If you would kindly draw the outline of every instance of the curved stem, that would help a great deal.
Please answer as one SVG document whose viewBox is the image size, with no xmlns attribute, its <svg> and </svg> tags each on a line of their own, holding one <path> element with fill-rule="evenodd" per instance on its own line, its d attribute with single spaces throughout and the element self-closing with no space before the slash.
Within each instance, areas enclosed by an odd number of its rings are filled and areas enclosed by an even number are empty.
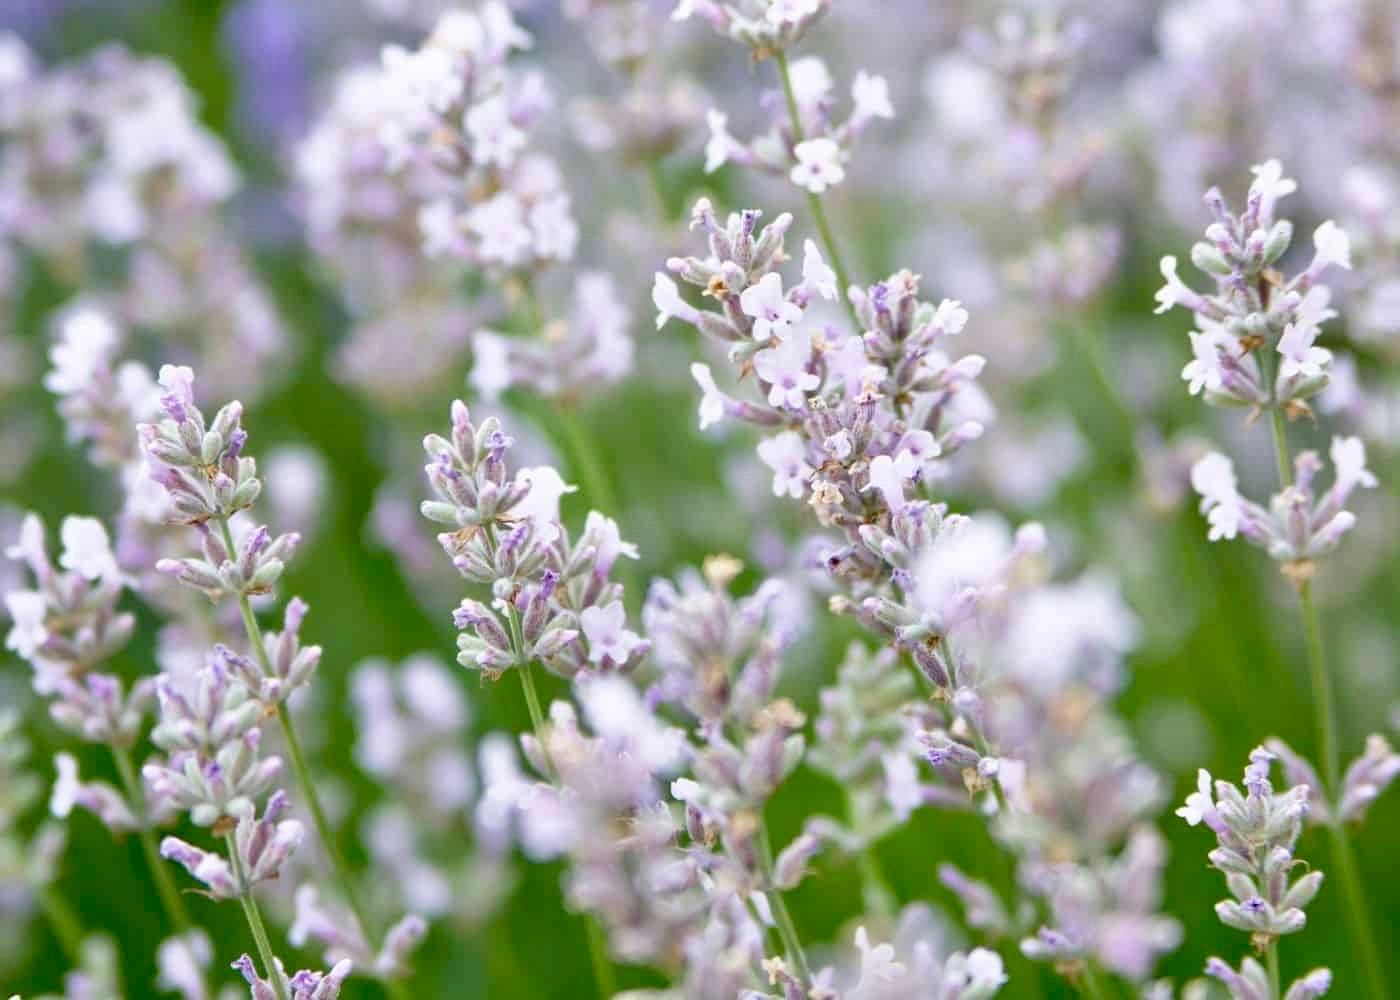
<svg viewBox="0 0 1400 1000">
<path fill-rule="evenodd" d="M 1307 651 L 1310 682 L 1322 763 L 1323 792 L 1328 798 L 1334 815 L 1340 798 L 1340 760 L 1337 725 L 1330 678 L 1327 668 L 1321 622 L 1312 593 L 1310 580 L 1304 580 L 1298 587 L 1300 610 Z M 1335 815 L 1328 826 L 1331 837 L 1334 860 L 1339 871 L 1348 920 L 1372 995 L 1387 996 L 1385 976 L 1369 917 L 1364 893 L 1353 852 L 1346 832 Z M 1290 460 L 1283 415 L 1275 406 L 1271 412 L 1275 450 L 1281 487 L 1290 483 Z"/>
<path fill-rule="evenodd" d="M 811 972 L 795 925 L 781 891 L 772 886 L 773 860 L 772 851 L 766 823 L 761 820 L 757 837 L 763 874 L 767 885 L 767 894 L 774 917 L 788 960 L 792 963 L 798 977 L 804 986 L 811 986 Z"/>
<path fill-rule="evenodd" d="M 847 294 L 850 284 L 848 273 L 820 198 L 814 192 L 806 191 L 810 211 L 837 280 L 839 296 L 856 331 L 860 330 L 862 325 Z M 804 131 L 785 52 L 779 49 L 774 54 L 791 123 L 794 140 L 799 143 L 805 140 Z"/>
<path fill-rule="evenodd" d="M 263 966 L 265 977 L 271 984 L 278 1000 L 288 1000 L 282 974 L 276 963 L 264 923 L 250 887 L 246 885 L 245 874 L 238 854 L 234 833 L 225 833 L 225 840 L 236 883 L 243 889 L 239 899 Z"/>
<path fill-rule="evenodd" d="M 1308 654 L 1309 671 L 1316 713 L 1316 721 L 1321 748 L 1323 777 L 1327 794 L 1335 798 L 1338 794 L 1340 769 L 1336 723 L 1330 680 L 1327 672 L 1319 618 L 1311 591 L 1311 581 L 1304 581 L 1299 590 L 1299 598 Z"/>
<path fill-rule="evenodd" d="M 1105 1000 L 1107 994 L 1099 978 L 1098 973 L 1092 962 L 1086 961 L 1080 974 L 1078 985 L 1082 994 L 1095 1000 Z"/>
<path fill-rule="evenodd" d="M 865 844 L 855 855 L 856 867 L 861 879 L 862 897 L 867 910 L 885 920 L 891 920 L 897 911 L 897 900 L 881 869 L 872 844 Z M 844 789 L 847 817 L 854 831 L 864 839 L 858 827 L 863 826 L 855 800 L 849 789 Z"/>
<path fill-rule="evenodd" d="M 1339 873 L 1350 922 L 1356 937 L 1368 986 L 1368 995 L 1377 997 L 1390 996 L 1382 963 L 1372 931 L 1366 907 L 1365 897 L 1352 847 L 1343 828 L 1334 821 L 1328 828 L 1332 842 L 1334 859 Z"/>
<path fill-rule="evenodd" d="M 605 938 L 601 927 L 591 915 L 585 915 L 584 922 L 594 976 L 601 997 L 607 1000 L 616 994 L 616 983 L 612 968 L 607 954 Z"/>
<path fill-rule="evenodd" d="M 149 869 L 167 918 L 177 934 L 185 936 L 193 927 L 182 897 L 173 880 L 169 866 L 161 857 L 152 832 L 146 824 L 147 807 L 143 788 L 139 781 L 128 748 L 111 746 L 113 756 L 128 803 L 139 821 L 138 836 L 146 863 Z M 208 988 L 207 972 L 199 961 L 195 959 L 194 963 Z"/>
<path fill-rule="evenodd" d="M 609 998 L 616 992 L 614 973 L 608 956 L 603 931 L 596 918 L 591 913 L 583 913 L 583 919 L 594 980 L 602 997 Z M 557 774 L 548 753 L 545 728 L 546 722 L 533 674 L 533 664 L 526 659 L 517 668 L 536 740 L 551 783 L 557 783 Z M 507 615 L 513 644 L 519 656 L 523 645 L 518 619 L 512 608 Z"/>
<path fill-rule="evenodd" d="M 278 702 L 276 713 L 297 778 L 299 788 L 311 815 L 324 851 L 331 863 L 336 881 L 354 916 L 367 946 L 372 947 L 376 939 L 347 866 L 339 850 L 337 841 L 327 818 L 301 749 L 290 715 L 284 702 Z M 239 593 L 238 604 L 248 644 L 264 676 L 275 676 L 275 669 L 270 661 L 259 625 L 247 595 Z M 227 518 L 220 518 L 219 522 L 225 546 L 231 557 L 235 550 Z"/>
<path fill-rule="evenodd" d="M 50 884 L 35 889 L 36 900 L 46 920 L 58 941 L 70 966 L 77 967 L 81 965 L 84 934 L 78 917 L 61 894 L 55 891 Z"/>
</svg>

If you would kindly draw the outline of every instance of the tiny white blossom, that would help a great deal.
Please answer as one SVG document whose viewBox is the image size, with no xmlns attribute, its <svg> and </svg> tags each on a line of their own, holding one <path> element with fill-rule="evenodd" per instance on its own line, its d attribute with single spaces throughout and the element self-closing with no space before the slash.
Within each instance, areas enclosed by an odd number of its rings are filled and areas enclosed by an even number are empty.
<svg viewBox="0 0 1400 1000">
<path fill-rule="evenodd" d="M 799 186 L 814 194 L 822 194 L 829 187 L 839 184 L 844 180 L 843 154 L 839 145 L 833 139 L 822 137 L 804 141 L 796 145 L 793 152 L 797 160 L 790 173 L 791 180 Z"/>
<path fill-rule="evenodd" d="M 44 624 L 48 607 L 43 595 L 36 591 L 18 590 L 7 593 L 4 599 L 13 625 L 6 638 L 6 647 L 25 659 L 30 659 L 47 638 L 48 634 Z"/>
<path fill-rule="evenodd" d="M 692 376 L 702 390 L 702 397 L 699 408 L 699 428 L 704 430 L 723 419 L 726 407 L 726 398 L 717 387 L 709 366 L 697 362 L 691 364 L 690 369 Z"/>
<path fill-rule="evenodd" d="M 936 310 L 931 324 L 950 336 L 962 333 L 970 316 L 959 300 L 943 299 Z"/>
<path fill-rule="evenodd" d="M 787 495 L 800 500 L 805 492 L 807 482 L 813 471 L 806 461 L 805 445 L 800 435 L 794 431 L 785 431 L 761 442 L 757 447 L 758 457 L 774 472 L 773 493 L 776 497 Z"/>
<path fill-rule="evenodd" d="M 956 952 L 948 958 L 944 971 L 943 984 L 946 991 L 945 995 L 988 997 L 997 992 L 1008 980 L 1001 955 L 987 948 L 979 947 L 966 954 Z"/>
<path fill-rule="evenodd" d="M 1155 293 L 1155 299 L 1158 304 L 1154 312 L 1158 314 L 1165 313 L 1175 306 L 1181 305 L 1191 309 L 1198 298 L 1198 294 L 1191 289 L 1178 277 L 1178 261 L 1174 255 L 1166 255 L 1160 261 L 1160 271 L 1167 283 Z"/>
<path fill-rule="evenodd" d="M 71 814 L 81 790 L 76 759 L 70 753 L 60 752 L 55 755 L 56 778 L 51 793 L 49 806 L 51 814 L 59 819 L 66 818 Z"/>
<path fill-rule="evenodd" d="M 535 255 L 541 258 L 565 261 L 572 258 L 578 241 L 579 231 L 573 216 L 568 195 L 561 192 L 538 200 L 529 209 L 529 224 L 533 237 Z"/>
<path fill-rule="evenodd" d="M 1174 813 L 1193 827 L 1201 823 L 1215 808 L 1211 775 L 1204 769 L 1198 770 L 1196 791 L 1188 795 L 1184 805 L 1178 808 Z"/>
<path fill-rule="evenodd" d="M 753 359 L 754 370 L 760 378 L 769 383 L 768 400 L 771 406 L 800 409 L 805 406 L 807 394 L 820 386 L 820 377 L 807 370 L 811 360 L 811 339 L 805 331 L 797 330 L 776 346 L 757 352 Z"/>
<path fill-rule="evenodd" d="M 519 469 L 517 478 L 529 483 L 529 491 L 516 509 L 522 515 L 532 520 L 537 527 L 543 527 L 558 522 L 560 501 L 563 496 L 577 491 L 577 486 L 566 483 L 555 469 L 549 466 L 540 466 Z"/>
<path fill-rule="evenodd" d="M 764 14 L 770 24 L 780 27 L 789 24 L 796 23 L 817 13 L 821 9 L 822 0 L 772 0 Z"/>
<path fill-rule="evenodd" d="M 681 298 L 678 287 L 674 281 L 662 272 L 655 273 L 652 295 L 653 303 L 658 310 L 656 325 L 659 330 L 671 318 L 678 318 L 686 322 L 694 323 L 698 318 L 697 310 Z"/>
<path fill-rule="evenodd" d="M 890 99 L 887 81 L 881 76 L 870 74 L 862 70 L 856 73 L 852 87 L 852 96 L 854 103 L 854 116 L 859 122 L 874 118 L 893 119 L 895 113 Z"/>
<path fill-rule="evenodd" d="M 1334 265 L 1346 269 L 1351 269 L 1350 243 L 1346 232 L 1332 220 L 1327 220 L 1318 226 L 1314 233 L 1315 255 L 1311 270 L 1319 271 L 1328 266 Z"/>
<path fill-rule="evenodd" d="M 802 319 L 804 309 L 784 296 L 781 276 L 776 272 L 770 272 L 762 277 L 758 282 L 744 289 L 740 295 L 740 304 L 744 313 L 754 319 L 753 334 L 755 340 L 763 344 L 773 338 L 784 339 L 793 325 Z"/>
<path fill-rule="evenodd" d="M 1313 346 L 1320 331 L 1317 325 L 1301 320 L 1286 325 L 1276 349 L 1282 358 L 1278 374 L 1282 380 L 1296 377 L 1313 378 L 1321 376 L 1325 367 L 1331 360 L 1331 352 L 1324 348 Z"/>
<path fill-rule="evenodd" d="M 836 300 L 839 294 L 836 272 L 825 261 L 814 240 L 808 239 L 804 241 L 803 284 L 826 300 Z"/>
<path fill-rule="evenodd" d="M 1182 370 L 1181 377 L 1188 382 L 1188 390 L 1191 395 L 1197 395 L 1203 390 L 1214 392 L 1220 391 L 1223 386 L 1222 352 L 1227 352 L 1235 343 L 1234 339 L 1220 327 L 1211 325 L 1205 330 L 1188 334 L 1194 357 Z"/>
<path fill-rule="evenodd" d="M 1210 527 L 1208 537 L 1211 541 L 1235 538 L 1238 531 L 1242 510 L 1233 463 L 1223 454 L 1213 452 L 1198 460 L 1193 466 L 1190 475 L 1192 486 L 1201 497 L 1200 510 L 1207 515 Z"/>
<path fill-rule="evenodd" d="M 509 350 L 509 338 L 488 330 L 479 330 L 472 339 L 472 366 L 469 378 L 470 384 L 486 399 L 495 400 L 514 383 L 514 379 Z"/>
<path fill-rule="evenodd" d="M 1366 466 L 1365 446 L 1361 438 L 1353 436 L 1347 437 L 1333 437 L 1329 453 L 1334 467 L 1338 490 L 1348 493 L 1357 486 L 1373 488 L 1379 484 L 1377 478 Z"/>
<path fill-rule="evenodd" d="M 579 614 L 581 626 L 589 645 L 589 659 L 597 664 L 607 659 L 618 665 L 624 664 L 641 640 L 637 634 L 625 628 L 626 618 L 625 608 L 619 600 L 602 607 L 587 607 Z"/>
<path fill-rule="evenodd" d="M 711 109 L 707 114 L 707 123 L 710 133 L 705 149 L 705 162 L 704 169 L 707 174 L 717 170 L 743 150 L 742 144 L 727 130 L 728 116 L 717 109 Z"/>
<path fill-rule="evenodd" d="M 470 151 L 473 159 L 480 164 L 508 168 L 522 149 L 526 146 L 527 138 L 524 132 L 515 126 L 511 119 L 509 105 L 505 97 L 498 94 L 470 108 L 464 115 L 464 126 L 471 141 Z"/>
<path fill-rule="evenodd" d="M 1284 177 L 1281 163 L 1276 159 L 1271 159 L 1263 163 L 1253 166 L 1251 170 L 1255 177 L 1249 191 L 1251 198 L 1257 195 L 1261 198 L 1261 218 L 1267 220 L 1272 218 L 1274 207 L 1278 199 L 1295 192 L 1298 186 L 1293 179 Z"/>
<path fill-rule="evenodd" d="M 93 307 L 82 307 L 71 312 L 64 318 L 59 331 L 59 340 L 48 353 L 53 367 L 44 377 L 44 387 L 56 395 L 67 395 L 79 392 L 89 387 L 98 371 L 108 362 L 118 342 L 117 329 L 105 312 Z"/>
<path fill-rule="evenodd" d="M 919 462 L 910 451 L 900 451 L 899 456 L 881 455 L 871 460 L 868 471 L 869 481 L 868 489 L 874 489 L 878 491 L 891 511 L 897 514 L 905 505 L 904 486 L 913 476 L 918 469 Z"/>
<path fill-rule="evenodd" d="M 479 239 L 478 252 L 484 260 L 511 266 L 522 262 L 533 241 L 533 235 L 526 221 L 524 210 L 519 200 L 509 192 L 502 192 L 470 209 L 466 216 L 466 227 Z"/>
<path fill-rule="evenodd" d="M 109 537 L 103 524 L 95 518 L 71 516 L 64 518 L 61 527 L 61 540 L 64 547 L 59 561 L 64 568 L 75 571 L 88 580 L 118 577 L 120 573 L 110 545 Z"/>
</svg>

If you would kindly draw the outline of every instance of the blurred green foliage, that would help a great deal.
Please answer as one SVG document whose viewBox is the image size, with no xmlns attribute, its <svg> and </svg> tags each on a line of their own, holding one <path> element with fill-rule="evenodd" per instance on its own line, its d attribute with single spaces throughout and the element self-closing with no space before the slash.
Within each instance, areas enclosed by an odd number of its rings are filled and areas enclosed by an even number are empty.
<svg viewBox="0 0 1400 1000">
<path fill-rule="evenodd" d="M 1145 749 L 1237 779 L 1250 747 L 1277 733 L 1305 752 L 1313 750 L 1303 651 L 1289 595 L 1257 553 L 1242 546 L 1211 546 L 1193 509 L 1156 521 L 1139 506 L 1130 548 L 1139 561 L 1127 581 L 1129 601 L 1144 620 L 1148 640 L 1133 660 L 1121 710 L 1142 736 L 1160 705 L 1193 705 L 1206 720 L 1200 744 L 1169 747 L 1145 738 Z M 389 554 L 366 542 L 364 528 L 374 490 L 382 479 L 383 433 L 367 404 L 328 376 L 326 358 L 342 329 L 337 304 L 309 277 L 304 256 L 281 250 L 258 263 L 305 348 L 290 378 L 246 417 L 255 454 L 282 442 L 310 443 L 325 455 L 332 475 L 325 521 L 287 579 L 286 593 L 301 593 L 314 609 L 308 631 L 326 650 L 318 680 L 325 733 L 316 764 L 348 779 L 359 810 L 378 794 L 349 760 L 353 734 L 346 698 L 346 673 L 360 658 L 433 650 L 449 660 L 455 647 L 450 620 L 429 617 L 414 599 Z M 630 522 L 668 533 L 664 551 L 645 545 L 639 580 L 741 545 L 749 527 L 723 485 L 723 451 L 695 430 L 691 392 L 664 392 L 637 380 L 575 413 L 597 445 L 627 535 Z M 561 904 L 558 866 L 521 866 L 521 886 L 492 925 L 468 938 L 437 927 L 419 956 L 414 997 L 586 997 L 594 994 L 582 925 Z M 154 946 L 167 933 L 135 839 L 116 841 L 87 813 L 77 812 L 59 890 L 72 902 L 86 928 L 109 932 L 119 943 L 129 997 L 146 996 L 154 975 Z M 83 5 L 63 24 L 64 51 L 77 53 L 115 36 L 138 51 L 171 58 L 201 97 L 204 121 L 226 135 L 241 163 L 270 166 L 230 128 L 235 73 L 219 43 L 220 2 L 150 2 L 114 24 L 99 4 Z M 1078 530 L 1085 559 L 1121 563 L 1102 505 L 1106 495 L 1133 496 L 1133 440 L 1072 339 L 1065 360 L 1035 391 L 1066 403 L 1096 452 L 1094 463 L 1037 516 Z M 934 877 L 937 864 L 948 860 L 1006 890 L 1010 867 L 975 818 L 924 812 L 878 847 L 879 862 L 902 901 L 927 900 L 958 910 Z M 1180 981 L 1198 974 L 1208 953 L 1238 958 L 1246 941 L 1217 922 L 1210 907 L 1225 894 L 1222 878 L 1204 860 L 1211 838 L 1166 814 L 1160 823 L 1172 843 L 1165 909 L 1184 921 L 1187 941 L 1160 969 Z M 36 386 L 27 401 L 43 423 L 50 447 L 6 499 L 57 519 L 64 512 L 111 513 L 113 489 L 66 444 L 46 394 Z M 1099 315 L 1096 334 L 1111 375 L 1126 338 L 1165 337 L 1186 353 L 1180 320 L 1148 318 L 1159 245 L 1131 247 L 1124 280 Z M 1400 926 L 1400 869 L 1392 863 L 1400 800 L 1394 793 L 1376 807 L 1357 845 L 1378 936 Z M 831 940 L 859 908 L 859 887 L 853 867 L 828 864 L 791 896 L 796 923 L 807 941 Z M 1345 971 L 1354 965 L 1338 895 L 1324 887 L 1305 936 L 1282 947 L 1283 980 L 1320 963 Z M 854 632 L 831 622 L 790 658 L 790 690 L 809 712 Z M 801 770 L 774 802 L 770 823 L 781 844 L 810 812 L 840 810 L 840 792 L 820 776 Z M 28 953 L 16 969 L 0 970 L 4 994 L 57 988 L 66 965 L 55 937 L 36 919 Z M 515 683 L 483 684 L 463 673 L 477 713 L 474 731 L 529 726 L 521 694 Z M 190 895 L 192 916 L 210 930 L 221 962 L 252 946 L 237 908 Z M 1063 981 L 1004 946 L 1012 980 L 1003 997 L 1073 996 Z M 855 261 L 869 274 L 918 220 L 904 215 L 867 227 Z M 1340 702 L 1347 757 L 1359 752 L 1363 734 L 1383 722 L 1383 708 L 1343 692 Z M 18 326 L 26 336 L 43 336 L 40 319 L 57 295 L 37 274 Z M 1371 595 L 1393 628 L 1400 620 L 1400 566 L 1392 564 Z M 120 665 L 131 676 L 151 670 L 151 621 Z M 38 721 L 31 727 L 40 764 L 69 741 Z M 7 699 L 25 686 L 24 665 L 7 655 L 0 670 Z M 1309 833 L 1299 853 L 1326 870 L 1331 857 L 1319 833 Z M 1183 393 L 1168 421 L 1187 427 L 1202 413 Z M 91 752 L 80 755 L 83 773 L 112 777 L 109 761 Z M 416 416 L 424 432 L 445 423 L 446 411 L 435 402 Z M 631 275 L 641 301 L 656 262 L 639 259 Z M 374 985 L 353 979 L 343 994 L 350 1000 L 380 995 Z M 621 970 L 622 987 L 655 983 L 644 970 Z M 1326 608 L 1334 642 L 1345 608 Z M 679 201 L 687 178 L 675 173 L 667 192 Z M 1387 953 L 1391 980 L 1400 982 L 1400 960 Z M 855 218 L 837 198 L 832 210 L 836 220 Z M 1177 776 L 1180 796 L 1194 779 L 1194 771 Z M 959 497 L 954 506 L 975 509 L 978 497 Z M 318 956 L 280 953 L 313 965 Z M 563 686 L 546 678 L 545 697 Z"/>
</svg>

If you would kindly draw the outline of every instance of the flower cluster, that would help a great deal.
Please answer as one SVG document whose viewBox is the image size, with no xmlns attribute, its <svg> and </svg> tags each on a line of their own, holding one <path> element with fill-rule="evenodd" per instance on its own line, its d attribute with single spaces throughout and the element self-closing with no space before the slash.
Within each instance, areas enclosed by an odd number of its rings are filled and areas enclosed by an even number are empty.
<svg viewBox="0 0 1400 1000">
<path fill-rule="evenodd" d="M 459 663 L 493 677 L 536 660 L 558 675 L 570 678 L 581 671 L 626 671 L 637 665 L 648 644 L 626 627 L 620 585 L 608 578 L 619 556 L 636 557 L 636 548 L 622 540 L 615 521 L 591 511 L 583 533 L 575 544 L 559 520 L 560 497 L 574 490 L 549 466 L 507 471 L 506 454 L 513 442 L 493 417 L 475 426 L 464 402 L 453 403 L 451 439 L 429 434 L 423 445 L 432 462 L 424 467 L 437 499 L 423 502 L 422 513 L 433 522 L 453 528 L 437 538 L 462 577 L 490 589 L 491 604 L 468 597 L 453 614 L 459 635 Z"/>
<path fill-rule="evenodd" d="M 757 56 L 780 52 L 801 39 L 810 27 L 824 15 L 830 6 L 830 0 L 777 0 L 773 3 L 762 0 L 740 0 L 736 2 L 718 2 L 714 0 L 678 0 L 672 12 L 672 20 L 682 21 L 695 17 L 703 19 L 719 33 L 751 48 Z"/>
<path fill-rule="evenodd" d="M 1291 875 L 1297 863 L 1294 852 L 1309 806 L 1308 786 L 1295 785 L 1276 795 L 1269 775 L 1276 756 L 1261 746 L 1252 752 L 1243 778 L 1244 792 L 1228 781 L 1214 781 L 1206 770 L 1200 770 L 1196 790 L 1176 812 L 1192 826 L 1204 822 L 1218 837 L 1218 847 L 1209 853 L 1212 865 L 1225 874 L 1233 898 L 1216 904 L 1217 917 L 1226 925 L 1250 934 L 1253 945 L 1262 952 L 1274 948 L 1277 938 L 1302 931 L 1307 921 L 1304 911 L 1322 887 L 1323 873 L 1315 869 L 1295 878 Z M 1258 962 L 1247 957 L 1239 971 L 1216 957 L 1208 962 L 1206 972 L 1225 983 L 1236 1000 L 1272 997 L 1267 974 Z M 1293 984 L 1286 995 L 1293 1000 L 1321 996 L 1330 989 L 1331 972 L 1317 968 Z"/>
<path fill-rule="evenodd" d="M 1318 496 L 1312 482 L 1323 466 L 1315 452 L 1303 451 L 1294 457 L 1292 480 L 1271 498 L 1268 508 L 1250 501 L 1240 493 L 1233 462 L 1220 452 L 1211 452 L 1196 462 L 1191 469 L 1191 484 L 1201 498 L 1200 509 L 1208 518 L 1210 540 L 1241 537 L 1266 551 L 1292 579 L 1307 579 L 1314 571 L 1314 559 L 1332 551 L 1356 523 L 1355 515 L 1344 507 L 1357 487 L 1376 487 L 1377 479 L 1367 467 L 1364 444 L 1359 437 L 1334 438 L 1329 452 L 1334 472 L 1332 487 Z"/>
<path fill-rule="evenodd" d="M 1281 409 L 1292 419 L 1310 412 L 1307 402 L 1327 385 L 1332 357 L 1329 351 L 1316 345 L 1322 323 L 1336 315 L 1330 307 L 1331 292 L 1318 281 L 1330 267 L 1350 268 L 1350 245 L 1346 233 L 1330 220 L 1319 225 L 1313 235 L 1314 254 L 1308 266 L 1288 280 L 1274 268 L 1292 244 L 1293 226 L 1287 219 L 1276 218 L 1277 200 L 1296 191 L 1296 182 L 1284 176 L 1278 160 L 1256 165 L 1244 212 L 1233 215 L 1219 189 L 1212 188 L 1205 197 L 1215 219 L 1191 251 L 1192 264 L 1215 280 L 1214 293 L 1198 293 L 1178 277 L 1176 256 L 1162 257 L 1161 270 L 1167 283 L 1156 293 L 1159 314 L 1179 305 L 1192 312 L 1198 329 L 1190 334 L 1193 359 L 1181 372 L 1193 395 L 1204 392 L 1208 402 L 1246 407 L 1256 411 Z"/>
<path fill-rule="evenodd" d="M 787 176 L 796 185 L 815 195 L 840 184 L 846 177 L 845 165 L 857 140 L 873 120 L 895 117 L 885 79 L 862 71 L 856 75 L 851 86 L 851 109 L 843 120 L 834 118 L 833 80 L 823 61 L 813 56 L 793 61 L 784 82 L 793 105 L 785 106 L 779 94 L 773 94 L 771 124 L 767 132 L 744 143 L 729 132 L 727 114 L 711 109 L 707 117 L 711 135 L 706 147 L 706 172 L 712 172 L 731 162 Z"/>
<path fill-rule="evenodd" d="M 44 70 L 28 57 L 7 59 L 21 69 L 9 80 L 0 119 L 0 202 L 6 206 L 0 237 L 40 257 L 65 284 L 82 285 L 86 296 L 110 285 L 104 297 L 120 324 L 162 331 L 197 354 L 212 381 L 248 391 L 260 386 L 249 375 L 288 352 L 281 322 L 221 214 L 239 186 L 238 174 L 221 142 L 199 122 L 194 96 L 168 62 L 135 57 L 120 46 L 103 46 L 81 60 Z M 116 253 L 122 265 L 114 285 L 99 265 L 103 251 Z M 21 44 L 7 36 L 6 46 Z"/>
</svg>

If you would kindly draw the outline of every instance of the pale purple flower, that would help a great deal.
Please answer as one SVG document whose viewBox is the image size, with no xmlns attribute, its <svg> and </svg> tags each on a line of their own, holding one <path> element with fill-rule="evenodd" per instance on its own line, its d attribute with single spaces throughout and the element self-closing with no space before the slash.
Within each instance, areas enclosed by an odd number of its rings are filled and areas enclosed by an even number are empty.
<svg viewBox="0 0 1400 1000">
<path fill-rule="evenodd" d="M 655 276 L 652 294 L 653 303 L 658 311 L 656 325 L 659 330 L 670 319 L 674 317 L 689 323 L 699 322 L 699 312 L 681 298 L 678 288 L 674 281 L 659 271 Z"/>
<path fill-rule="evenodd" d="M 699 428 L 704 430 L 723 419 L 726 410 L 727 400 L 723 393 L 718 389 L 709 366 L 699 362 L 691 363 L 690 369 L 692 376 L 703 392 L 699 408 Z"/>
<path fill-rule="evenodd" d="M 594 663 L 602 663 L 605 659 L 618 666 L 625 665 L 642 640 L 638 635 L 626 628 L 626 610 L 620 601 L 615 601 L 605 606 L 585 608 L 580 614 L 581 627 L 589 645 L 589 658 Z"/>
<path fill-rule="evenodd" d="M 793 431 L 784 431 L 761 442 L 757 447 L 758 457 L 774 472 L 773 493 L 776 497 L 787 495 L 800 500 L 805 495 L 807 482 L 814 470 L 807 462 L 805 445 L 800 435 Z"/>
<path fill-rule="evenodd" d="M 792 149 L 797 162 L 790 171 L 791 181 L 813 194 L 822 194 L 829 187 L 840 184 L 845 179 L 844 154 L 840 146 L 831 138 L 819 137 L 799 143 Z"/>
<path fill-rule="evenodd" d="M 1210 527 L 1209 539 L 1213 541 L 1220 539 L 1233 539 L 1239 530 L 1242 514 L 1242 499 L 1239 494 L 1233 463 L 1227 456 L 1213 451 L 1196 462 L 1191 471 L 1192 486 L 1201 497 L 1200 510 L 1207 515 Z"/>
<path fill-rule="evenodd" d="M 795 323 L 800 322 L 803 316 L 803 308 L 785 297 L 781 275 L 771 271 L 740 294 L 740 304 L 744 313 L 754 319 L 753 338 L 763 344 L 771 339 L 786 340 Z"/>
<path fill-rule="evenodd" d="M 795 410 L 804 409 L 807 395 L 820 387 L 821 378 L 808 370 L 812 352 L 810 335 L 802 330 L 793 330 L 777 345 L 758 352 L 753 357 L 754 370 L 762 380 L 770 384 L 767 397 L 770 405 Z"/>
<path fill-rule="evenodd" d="M 812 290 L 825 299 L 834 301 L 838 298 L 839 292 L 836 273 L 826 262 L 815 242 L 808 238 L 804 243 L 803 270 L 803 286 Z"/>
</svg>

